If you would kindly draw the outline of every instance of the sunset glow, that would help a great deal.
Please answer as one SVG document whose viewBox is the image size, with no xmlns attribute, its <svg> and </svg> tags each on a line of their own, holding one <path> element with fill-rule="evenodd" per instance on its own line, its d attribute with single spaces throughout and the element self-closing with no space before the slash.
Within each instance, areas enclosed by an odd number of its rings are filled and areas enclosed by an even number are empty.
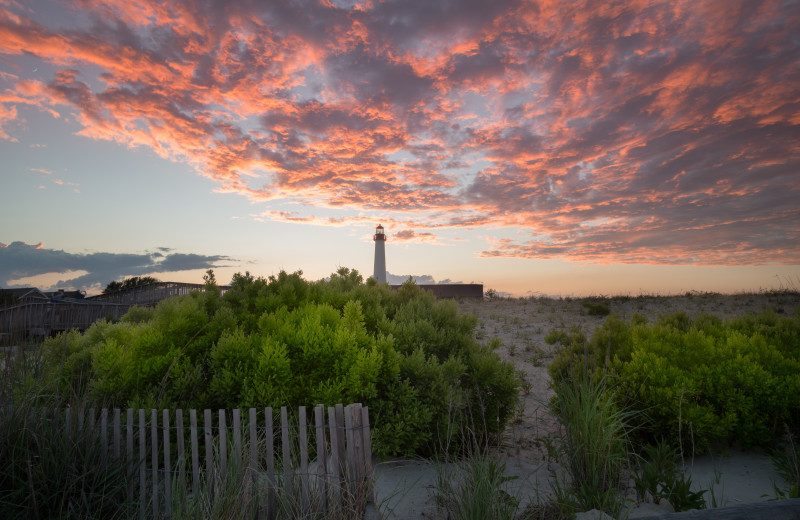
<svg viewBox="0 0 800 520">
<path fill-rule="evenodd" d="M 387 229 L 387 267 L 391 273 L 479 283 L 516 295 L 755 290 L 800 282 L 800 3 L 794 1 L 471 1 L 463 2 L 334 0 L 313 2 L 80 1 L 74 2 L 0 0 L 0 242 L 0 287 L 55 271 L 67 273 L 60 283 L 85 288 L 123 277 L 160 272 L 163 279 L 199 282 L 198 269 L 212 267 L 227 275 L 247 269 L 258 276 L 302 268 L 310 279 L 326 276 L 341 264 L 371 274 L 371 233 L 379 222 Z"/>
</svg>

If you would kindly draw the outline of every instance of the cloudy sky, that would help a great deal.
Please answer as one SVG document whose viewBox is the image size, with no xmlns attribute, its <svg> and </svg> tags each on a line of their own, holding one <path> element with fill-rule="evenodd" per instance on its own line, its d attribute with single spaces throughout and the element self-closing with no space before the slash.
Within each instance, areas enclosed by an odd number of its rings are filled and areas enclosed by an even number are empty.
<svg viewBox="0 0 800 520">
<path fill-rule="evenodd" d="M 222 282 L 239 270 L 263 276 L 302 269 L 308 279 L 319 279 L 344 266 L 372 274 L 373 228 L 381 222 L 387 230 L 387 269 L 393 274 L 478 283 L 511 294 L 639 294 L 713 290 L 727 292 L 800 285 L 800 3 L 796 0 L 536 1 L 330 0 L 288 2 L 161 0 L 58 1 L 0 0 L 0 286 L 31 285 L 95 289 L 114 279 L 149 273 L 164 280 L 201 282 L 204 269 L 213 268 Z"/>
</svg>

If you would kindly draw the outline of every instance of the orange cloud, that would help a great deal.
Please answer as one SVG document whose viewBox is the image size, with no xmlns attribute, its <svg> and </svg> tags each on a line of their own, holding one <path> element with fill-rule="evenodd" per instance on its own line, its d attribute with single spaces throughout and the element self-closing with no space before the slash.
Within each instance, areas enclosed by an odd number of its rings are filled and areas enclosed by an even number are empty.
<svg viewBox="0 0 800 520">
<path fill-rule="evenodd" d="M 406 242 L 436 242 L 438 238 L 435 234 L 427 232 L 416 232 L 411 229 L 403 229 L 392 234 L 388 237 L 393 241 Z"/>
<path fill-rule="evenodd" d="M 11 122 L 21 119 L 17 107 L 34 107 L 56 116 L 65 108 L 75 114 L 82 136 L 151 150 L 169 160 L 186 162 L 217 183 L 217 191 L 238 194 L 268 205 L 280 200 L 301 208 L 356 211 L 360 217 L 315 217 L 310 210 L 254 212 L 255 218 L 326 225 L 360 225 L 391 212 L 398 240 L 436 240 L 434 230 L 457 227 L 485 228 L 495 240 L 480 255 L 567 259 L 592 262 L 705 263 L 796 262 L 796 207 L 800 155 L 796 85 L 800 80 L 800 45 L 793 36 L 800 14 L 773 0 L 755 4 L 739 1 L 525 2 L 503 1 L 458 5 L 439 2 L 362 2 L 348 9 L 329 1 L 302 5 L 267 3 L 255 8 L 236 3 L 155 0 L 95 2 L 81 1 L 74 8 L 81 16 L 55 27 L 34 12 L 12 4 L 0 7 L 0 51 L 7 60 L 36 59 L 57 69 L 48 79 L 27 77 L 18 70 L 0 75 L 0 139 L 15 139 Z M 528 231 L 530 240 L 505 241 L 501 229 L 514 227 Z"/>
</svg>

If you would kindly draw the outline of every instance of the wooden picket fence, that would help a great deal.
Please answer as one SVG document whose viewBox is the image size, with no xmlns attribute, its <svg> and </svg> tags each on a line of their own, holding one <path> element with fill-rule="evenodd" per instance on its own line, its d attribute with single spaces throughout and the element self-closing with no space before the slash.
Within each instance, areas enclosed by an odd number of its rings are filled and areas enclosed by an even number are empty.
<svg viewBox="0 0 800 520">
<path fill-rule="evenodd" d="M 308 513 L 314 507 L 330 508 L 336 506 L 331 500 L 343 500 L 359 492 L 364 498 L 364 507 L 375 510 L 368 408 L 358 404 L 338 405 L 326 408 L 321 404 L 313 408 L 313 421 L 309 422 L 306 407 L 301 406 L 291 424 L 287 407 L 280 407 L 278 425 L 271 408 L 241 410 L 188 410 L 188 418 L 182 410 L 108 409 L 94 410 L 63 410 L 66 436 L 91 428 L 89 438 L 99 443 L 103 464 L 125 464 L 128 470 L 130 503 L 139 505 L 138 518 L 170 518 L 174 490 L 182 490 L 188 498 L 202 493 L 209 498 L 224 488 L 224 479 L 238 474 L 254 494 L 258 518 L 275 519 L 278 500 L 289 495 L 300 510 Z"/>
</svg>

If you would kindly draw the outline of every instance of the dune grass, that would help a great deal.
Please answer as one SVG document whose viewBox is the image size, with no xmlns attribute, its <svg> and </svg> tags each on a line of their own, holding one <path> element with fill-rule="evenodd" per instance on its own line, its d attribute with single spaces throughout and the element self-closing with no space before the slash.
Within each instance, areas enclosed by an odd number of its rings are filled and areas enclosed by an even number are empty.
<svg viewBox="0 0 800 520">
<path fill-rule="evenodd" d="M 146 519 L 154 517 L 150 497 L 141 502 L 131 490 L 137 489 L 139 474 L 137 465 L 112 461 L 109 453 L 104 453 L 99 438 L 101 419 L 84 417 L 82 428 L 78 426 L 79 411 L 87 407 L 87 396 L 62 396 L 42 371 L 40 348 L 27 348 L 5 355 L 0 387 L 0 519 L 117 519 L 138 518 L 142 510 Z M 303 519 L 362 520 L 372 484 L 366 481 L 352 482 L 348 477 L 335 486 L 312 485 L 307 500 L 301 500 L 296 492 L 300 487 L 298 475 L 276 475 L 270 487 L 264 474 L 255 473 L 236 463 L 234 456 L 228 460 L 227 474 L 223 475 L 216 454 L 214 468 L 201 473 L 201 481 L 197 489 L 191 489 L 187 479 L 173 478 L 171 487 L 170 519 L 254 519 L 269 501 L 276 507 L 278 519 Z M 66 406 L 75 411 L 70 425 L 62 412 Z M 249 441 L 243 441 L 243 453 L 249 452 Z M 186 467 L 175 470 L 185 474 Z"/>
<path fill-rule="evenodd" d="M 554 481 L 554 490 L 559 501 L 572 503 L 579 510 L 599 509 L 615 516 L 622 510 L 625 485 L 624 478 L 626 470 L 630 467 L 630 445 L 628 437 L 632 417 L 638 412 L 622 410 L 616 405 L 604 379 L 595 382 L 587 377 L 576 380 L 563 380 L 555 384 L 556 395 L 551 405 L 553 413 L 561 425 L 562 433 L 559 442 L 559 459 L 569 479 L 565 482 Z"/>
</svg>

